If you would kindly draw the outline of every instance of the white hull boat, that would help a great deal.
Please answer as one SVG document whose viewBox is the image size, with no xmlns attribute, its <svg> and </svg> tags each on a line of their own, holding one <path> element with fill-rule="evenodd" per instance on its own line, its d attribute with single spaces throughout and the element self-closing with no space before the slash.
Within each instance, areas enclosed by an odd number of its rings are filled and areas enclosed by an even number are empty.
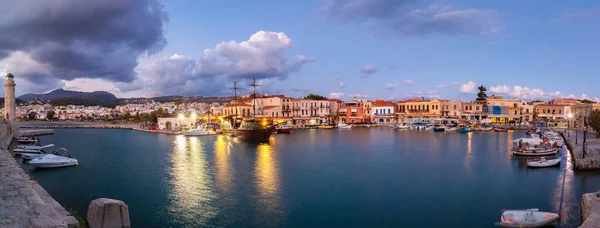
<svg viewBox="0 0 600 228">
<path fill-rule="evenodd" d="M 33 144 L 38 142 L 38 139 L 34 138 L 22 137 L 17 137 L 16 140 L 17 142 L 25 144 Z"/>
<path fill-rule="evenodd" d="M 406 124 L 401 124 L 403 125 L 395 125 L 395 127 L 393 128 L 400 130 L 407 130 L 411 128 L 410 126 Z"/>
<path fill-rule="evenodd" d="M 527 209 L 525 210 L 507 210 L 502 213 L 501 218 L 501 222 L 496 223 L 495 226 L 506 227 L 540 227 L 548 225 L 553 223 L 560 219 L 560 215 L 555 213 L 545 212 L 541 212 L 536 209 Z"/>
<path fill-rule="evenodd" d="M 199 136 L 210 135 L 214 135 L 217 133 L 211 129 L 208 129 L 206 125 L 202 125 L 195 129 L 191 129 L 182 133 L 187 136 Z"/>
<path fill-rule="evenodd" d="M 38 157 L 33 159 L 28 163 L 37 168 L 53 168 L 71 166 L 78 166 L 78 160 L 70 157 L 67 153 L 67 150 L 63 148 L 60 148 L 52 154 L 46 154 L 40 157 Z"/>
<path fill-rule="evenodd" d="M 545 167 L 549 167 L 554 166 L 560 164 L 561 158 L 550 159 L 546 159 L 545 157 L 540 158 L 542 159 L 529 161 L 528 160 L 527 165 L 530 167 L 538 168 Z"/>
<path fill-rule="evenodd" d="M 540 148 L 542 149 L 530 149 L 526 150 L 516 149 L 512 149 L 512 151 L 513 155 L 530 156 L 542 156 L 555 155 L 559 150 L 559 148 L 554 148 L 546 149 Z"/>
<path fill-rule="evenodd" d="M 13 153 L 18 154 L 28 153 L 37 154 L 46 153 L 42 150 L 44 149 L 54 147 L 54 144 L 48 144 L 50 145 L 40 146 L 19 146 L 13 150 Z"/>
<path fill-rule="evenodd" d="M 353 126 L 351 125 L 349 125 L 345 123 L 338 123 L 337 126 L 337 128 L 342 129 L 349 129 Z"/>
</svg>

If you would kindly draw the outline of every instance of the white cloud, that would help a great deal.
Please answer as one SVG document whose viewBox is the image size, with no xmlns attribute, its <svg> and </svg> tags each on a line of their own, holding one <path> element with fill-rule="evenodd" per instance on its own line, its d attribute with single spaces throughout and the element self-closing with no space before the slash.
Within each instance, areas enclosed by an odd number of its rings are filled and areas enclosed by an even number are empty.
<svg viewBox="0 0 600 228">
<path fill-rule="evenodd" d="M 396 89 L 398 87 L 398 83 L 386 83 L 385 85 L 385 89 L 392 90 Z"/>
<path fill-rule="evenodd" d="M 447 86 L 445 85 L 436 85 L 435 88 L 444 88 Z"/>
<path fill-rule="evenodd" d="M 451 83 L 454 85 L 459 85 L 462 83 L 458 82 L 455 81 Z"/>
<path fill-rule="evenodd" d="M 329 94 L 329 98 L 334 99 L 339 99 L 344 96 L 344 93 L 337 92 L 333 92 Z"/>
<path fill-rule="evenodd" d="M 408 85 L 412 85 L 413 82 L 410 80 L 404 80 L 403 84 L 404 82 L 404 85 L 410 86 Z"/>
<path fill-rule="evenodd" d="M 340 80 L 339 84 L 339 88 L 342 89 L 346 88 L 342 80 L 341 82 Z"/>
<path fill-rule="evenodd" d="M 475 82 L 471 81 L 469 81 L 469 82 L 460 86 L 460 90 L 458 90 L 462 93 L 475 93 L 476 86 Z"/>
<path fill-rule="evenodd" d="M 364 66 L 362 70 L 360 71 L 364 74 L 372 74 L 378 71 L 377 67 L 372 65 L 366 65 L 368 66 Z"/>
<path fill-rule="evenodd" d="M 498 85 L 500 86 L 496 86 L 490 87 L 490 90 L 489 90 L 491 93 L 506 94 L 510 93 L 511 89 L 509 86 L 505 85 Z"/>
</svg>

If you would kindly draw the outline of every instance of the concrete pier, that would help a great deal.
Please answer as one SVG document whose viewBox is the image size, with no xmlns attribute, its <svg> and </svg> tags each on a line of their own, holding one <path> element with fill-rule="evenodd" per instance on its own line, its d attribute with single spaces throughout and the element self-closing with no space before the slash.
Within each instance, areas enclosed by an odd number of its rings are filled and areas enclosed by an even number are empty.
<svg viewBox="0 0 600 228">
<path fill-rule="evenodd" d="M 17 134 L 17 136 L 27 136 L 32 137 L 37 136 L 50 135 L 54 134 L 54 131 L 51 129 L 36 129 L 34 130 L 19 130 Z"/>
<path fill-rule="evenodd" d="M 574 165 L 574 169 L 579 170 L 595 170 L 600 169 L 600 140 L 596 138 L 594 134 L 588 134 L 586 141 L 586 151 L 585 156 L 583 150 L 583 133 L 579 132 L 575 133 L 574 131 L 569 132 L 563 131 L 557 131 L 562 135 L 565 142 L 571 153 L 573 160 Z M 575 137 L 578 137 L 576 141 Z"/>
<path fill-rule="evenodd" d="M 66 228 L 79 227 L 78 221 L 72 216 L 57 202 L 37 183 L 28 176 L 19 165 L 7 148 L 12 140 L 13 136 L 17 134 L 17 123 L 3 119 L 0 122 L 0 196 L 1 200 L 0 207 L 0 227 L 62 227 Z"/>
</svg>

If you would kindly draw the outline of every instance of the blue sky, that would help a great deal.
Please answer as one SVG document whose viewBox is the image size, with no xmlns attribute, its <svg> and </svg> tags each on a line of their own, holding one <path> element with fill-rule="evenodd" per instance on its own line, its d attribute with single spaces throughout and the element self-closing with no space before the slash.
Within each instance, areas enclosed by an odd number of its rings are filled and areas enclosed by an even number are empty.
<svg viewBox="0 0 600 228">
<path fill-rule="evenodd" d="M 197 61 L 206 57 L 205 49 L 215 50 L 222 59 L 226 54 L 215 47 L 220 43 L 234 41 L 238 44 L 259 31 L 268 31 L 285 34 L 293 43 L 276 49 L 287 57 L 286 66 L 294 66 L 275 73 L 256 74 L 263 85 L 263 93 L 283 93 L 293 96 L 302 96 L 309 92 L 350 100 L 352 94 L 372 98 L 401 100 L 416 96 L 439 98 L 468 100 L 474 97 L 473 85 L 486 85 L 492 93 L 529 100 L 568 97 L 598 99 L 597 78 L 600 73 L 600 46 L 598 42 L 600 14 L 600 3 L 596 1 L 428 1 L 408 0 L 288 1 L 241 1 L 233 3 L 218 1 L 164 1 L 164 11 L 169 17 L 162 28 L 167 44 L 158 52 L 146 57 L 140 57 L 136 71 L 139 81 L 117 81 L 99 76 L 92 79 L 81 77 L 62 79 L 58 85 L 64 88 L 84 90 L 108 90 L 120 96 L 144 96 L 176 94 L 181 95 L 224 95 L 233 80 L 247 82 L 250 74 L 237 75 L 225 70 L 208 80 L 190 76 L 176 76 L 179 81 L 167 88 L 139 82 L 145 77 L 138 69 L 148 65 L 164 64 L 175 54 Z M 303 55 L 311 60 L 296 64 L 291 62 L 295 55 Z M 361 70 L 368 66 L 373 73 L 365 73 Z M 154 88 L 131 88 L 128 84 Z"/>
</svg>

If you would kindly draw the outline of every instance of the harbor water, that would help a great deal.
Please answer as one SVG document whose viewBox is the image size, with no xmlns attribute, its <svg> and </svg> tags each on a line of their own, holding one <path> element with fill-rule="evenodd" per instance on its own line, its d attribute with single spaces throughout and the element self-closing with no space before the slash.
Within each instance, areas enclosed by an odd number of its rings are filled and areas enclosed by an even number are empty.
<svg viewBox="0 0 600 228">
<path fill-rule="evenodd" d="M 569 162 L 562 160 L 560 167 L 533 169 L 526 167 L 526 159 L 513 157 L 509 153 L 513 139 L 525 136 L 524 132 L 472 132 L 467 134 L 408 131 L 401 131 L 388 128 L 364 128 L 347 130 L 296 130 L 288 135 L 273 135 L 269 144 L 249 144 L 221 135 L 190 137 L 156 134 L 127 130 L 105 129 L 56 129 L 54 135 L 42 137 L 42 144 L 51 143 L 67 148 L 72 155 L 79 160 L 79 166 L 44 170 L 22 165 L 58 202 L 85 215 L 90 201 L 103 197 L 123 200 L 129 207 L 132 226 L 137 227 L 426 227 L 491 227 L 499 220 L 502 209 L 538 208 L 543 211 L 562 212 L 560 227 L 576 227 L 580 222 L 580 199 L 582 193 L 600 190 L 600 176 L 589 173 L 574 173 Z M 560 156 L 571 159 L 564 148 Z"/>
</svg>

